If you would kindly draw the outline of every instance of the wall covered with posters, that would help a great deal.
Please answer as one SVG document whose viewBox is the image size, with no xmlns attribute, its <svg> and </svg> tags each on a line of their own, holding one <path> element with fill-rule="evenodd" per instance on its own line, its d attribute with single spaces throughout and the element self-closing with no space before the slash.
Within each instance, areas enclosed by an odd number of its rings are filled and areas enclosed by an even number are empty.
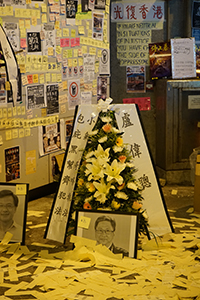
<svg viewBox="0 0 200 300">
<path fill-rule="evenodd" d="M 162 42 L 166 42 L 167 38 L 167 6 L 166 1 L 135 1 L 127 2 L 111 1 L 111 51 L 111 80 L 110 84 L 111 98 L 118 103 L 137 103 L 139 107 L 142 120 L 153 158 L 155 159 L 155 141 L 156 137 L 155 126 L 155 101 L 154 90 L 150 84 L 152 84 L 149 67 L 149 43 Z"/>
<path fill-rule="evenodd" d="M 81 104 L 97 103 L 97 99 L 109 97 L 110 58 L 109 47 L 109 35 L 110 1 L 70 0 L 46 0 L 42 1 L 20 0 L 1 0 L 0 5 L 0 12 L 1 36 L 6 35 L 15 53 L 17 64 L 15 68 L 17 85 L 10 82 L 11 74 L 14 67 L 10 61 L 9 55 L 13 55 L 11 49 L 5 49 L 5 45 L 0 42 L 0 182 L 30 183 L 29 189 L 34 189 L 52 182 L 61 170 L 63 155 L 70 137 L 75 106 Z"/>
</svg>

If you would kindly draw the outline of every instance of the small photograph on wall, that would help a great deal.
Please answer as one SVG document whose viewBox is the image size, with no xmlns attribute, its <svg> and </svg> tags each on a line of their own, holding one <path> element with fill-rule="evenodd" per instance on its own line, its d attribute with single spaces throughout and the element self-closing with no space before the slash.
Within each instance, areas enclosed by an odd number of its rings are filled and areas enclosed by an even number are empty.
<svg viewBox="0 0 200 300">
<path fill-rule="evenodd" d="M 73 119 L 69 120 L 68 120 L 65 122 L 66 126 L 66 148 L 68 144 L 72 133 L 73 125 Z"/>
<path fill-rule="evenodd" d="M 60 150 L 63 145 L 61 145 L 60 126 L 60 122 L 52 124 L 51 124 L 44 126 L 39 126 L 38 128 L 39 148 L 39 152 L 41 156 Z"/>
<path fill-rule="evenodd" d="M 27 206 L 28 184 L 3 183 L 0 183 L 0 241 L 2 241 L 6 233 L 10 233 L 11 235 L 10 242 L 15 242 L 19 243 L 24 244 L 25 240 L 26 219 L 27 211 Z"/>
<path fill-rule="evenodd" d="M 20 150 L 19 146 L 15 146 L 7 149 L 5 149 L 5 166 L 6 182 L 21 178 L 20 177 Z"/>
<path fill-rule="evenodd" d="M 145 92 L 146 90 L 145 70 L 145 66 L 127 66 L 126 69 L 126 85 L 127 93 L 141 92 Z"/>
<path fill-rule="evenodd" d="M 52 181 L 54 181 L 58 182 L 60 177 L 62 166 L 62 165 L 64 158 L 65 153 L 62 153 L 58 154 L 53 154 L 51 157 L 51 173 L 50 175 L 52 179 Z"/>
<path fill-rule="evenodd" d="M 77 10 L 77 2 L 79 1 L 73 0 L 66 0 L 66 18 L 69 19 L 75 19 L 75 17 Z"/>
<path fill-rule="evenodd" d="M 107 87 L 108 81 L 107 79 L 109 78 L 101 76 L 97 78 L 97 101 L 101 100 L 99 99 L 105 100 L 107 97 Z"/>
<path fill-rule="evenodd" d="M 39 53 L 41 54 L 42 47 L 41 46 L 41 42 L 40 31 L 37 31 L 33 32 L 29 31 L 28 33 L 27 31 L 27 49 L 28 53 L 35 53 L 39 54 Z"/>
<path fill-rule="evenodd" d="M 149 48 L 150 66 L 150 74 L 152 79 L 168 77 L 172 77 L 171 58 L 171 47 L 170 42 L 163 42 L 159 43 L 154 43 L 149 44 Z"/>
</svg>

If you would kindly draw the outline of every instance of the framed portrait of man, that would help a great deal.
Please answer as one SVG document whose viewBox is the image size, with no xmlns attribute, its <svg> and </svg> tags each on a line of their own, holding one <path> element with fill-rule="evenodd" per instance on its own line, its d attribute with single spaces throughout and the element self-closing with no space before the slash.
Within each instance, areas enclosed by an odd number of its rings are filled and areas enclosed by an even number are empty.
<svg viewBox="0 0 200 300">
<path fill-rule="evenodd" d="M 76 226 L 75 230 L 77 236 L 87 238 L 92 240 L 96 240 L 97 244 L 101 244 L 105 246 L 112 252 L 116 254 L 122 253 L 122 256 L 137 258 L 138 225 L 138 214 L 127 214 L 121 212 L 111 211 L 87 211 L 76 211 Z"/>
<path fill-rule="evenodd" d="M 29 184 L 4 183 L 0 183 L 0 241 L 2 241 L 4 237 L 7 232 L 11 233 L 12 235 L 10 242 L 15 242 L 23 244 L 25 243 L 25 238 L 26 220 L 27 210 L 28 192 Z"/>
</svg>

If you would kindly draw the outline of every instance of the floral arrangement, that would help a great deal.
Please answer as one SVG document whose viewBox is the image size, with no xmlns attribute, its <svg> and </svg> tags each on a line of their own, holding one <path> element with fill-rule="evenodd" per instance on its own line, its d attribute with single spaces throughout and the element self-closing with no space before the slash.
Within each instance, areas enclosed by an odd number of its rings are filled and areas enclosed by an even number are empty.
<svg viewBox="0 0 200 300">
<path fill-rule="evenodd" d="M 142 208 L 142 202 L 143 198 L 141 194 L 142 189 L 139 183 L 134 177 L 136 170 L 132 161 L 130 153 L 123 141 L 123 133 L 119 131 L 114 112 L 110 110 L 105 111 L 101 111 L 92 132 L 90 132 L 87 144 L 83 154 L 77 176 L 77 179 L 74 191 L 73 198 L 72 212 L 75 210 L 108 210 L 139 213 L 139 233 L 148 234 L 148 221 Z"/>
</svg>

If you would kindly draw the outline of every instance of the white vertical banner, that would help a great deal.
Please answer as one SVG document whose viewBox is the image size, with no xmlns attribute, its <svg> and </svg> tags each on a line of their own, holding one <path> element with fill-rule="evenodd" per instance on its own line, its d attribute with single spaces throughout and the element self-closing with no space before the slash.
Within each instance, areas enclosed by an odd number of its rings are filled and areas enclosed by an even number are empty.
<svg viewBox="0 0 200 300">
<path fill-rule="evenodd" d="M 133 158 L 133 162 L 135 165 L 137 171 L 135 174 L 136 179 L 139 181 L 143 188 L 142 195 L 143 199 L 143 207 L 147 212 L 150 228 L 149 226 L 149 231 L 155 235 L 159 236 L 172 231 L 170 224 L 170 220 L 167 213 L 165 209 L 164 199 L 162 197 L 151 158 L 146 142 L 144 134 L 135 104 L 120 104 L 114 106 L 114 110 L 118 111 L 120 112 L 115 114 L 118 126 L 120 131 L 124 132 L 123 137 L 124 143 L 127 143 Z"/>
<path fill-rule="evenodd" d="M 67 224 L 68 220 L 74 188 L 76 182 L 76 178 L 83 152 L 87 142 L 87 135 L 92 129 L 96 123 L 99 113 L 97 105 L 92 107 L 87 105 L 83 106 L 79 106 L 75 121 L 70 144 L 68 150 L 66 157 L 65 156 L 64 166 L 58 191 L 56 196 L 54 200 L 53 207 L 50 218 L 47 228 L 45 236 L 48 239 L 54 240 L 63 243 L 65 239 L 66 229 Z"/>
</svg>

